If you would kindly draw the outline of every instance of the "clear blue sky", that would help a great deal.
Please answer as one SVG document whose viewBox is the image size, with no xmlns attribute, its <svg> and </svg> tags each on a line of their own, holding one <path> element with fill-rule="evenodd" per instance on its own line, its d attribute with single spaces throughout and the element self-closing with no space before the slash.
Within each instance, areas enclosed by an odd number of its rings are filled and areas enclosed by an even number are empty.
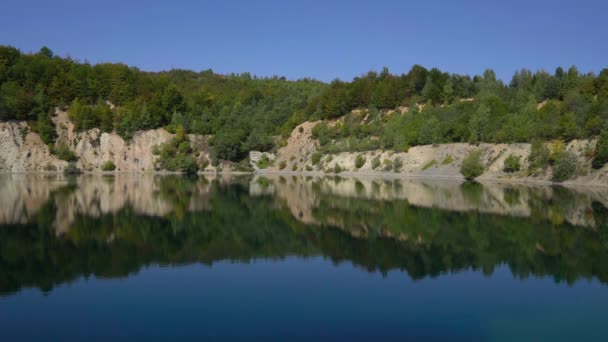
<svg viewBox="0 0 608 342">
<path fill-rule="evenodd" d="M 337 77 L 349 80 L 372 69 L 379 70 L 386 65 L 394 73 L 407 72 L 414 63 L 457 73 L 477 74 L 488 68 L 493 68 L 501 79 L 509 80 L 514 70 L 524 67 L 552 71 L 559 65 L 566 67 L 576 64 L 581 72 L 598 71 L 608 66 L 608 1 L 406 1 L 294 1 L 147 1 L 55 1 L 2 0 L 0 15 L 0 44 L 16 46 L 23 51 L 36 51 L 45 44 L 57 54 L 91 62 L 121 62 L 151 71 L 179 68 L 201 70 L 211 68 L 218 73 L 247 72 L 263 76 L 281 75 L 290 78 L 311 77 L 327 81 Z"/>
</svg>

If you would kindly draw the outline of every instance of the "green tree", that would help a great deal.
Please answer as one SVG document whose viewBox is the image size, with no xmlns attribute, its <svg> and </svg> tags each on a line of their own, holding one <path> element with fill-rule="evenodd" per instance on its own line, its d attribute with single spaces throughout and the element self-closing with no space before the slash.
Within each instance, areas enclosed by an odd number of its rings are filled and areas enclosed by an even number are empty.
<svg viewBox="0 0 608 342">
<path fill-rule="evenodd" d="M 464 159 L 460 171 L 463 176 L 468 180 L 472 180 L 482 175 L 485 170 L 485 167 L 482 160 L 482 152 L 478 150 L 470 152 Z"/>
<path fill-rule="evenodd" d="M 606 124 L 596 144 L 595 150 L 595 154 L 592 163 L 592 167 L 596 169 L 602 168 L 608 161 L 608 124 Z"/>
</svg>

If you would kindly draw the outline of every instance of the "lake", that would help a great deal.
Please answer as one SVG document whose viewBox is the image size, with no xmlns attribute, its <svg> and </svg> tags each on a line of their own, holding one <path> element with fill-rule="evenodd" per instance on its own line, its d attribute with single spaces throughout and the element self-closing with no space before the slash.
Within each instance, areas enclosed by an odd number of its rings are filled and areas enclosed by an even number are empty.
<svg viewBox="0 0 608 342">
<path fill-rule="evenodd" d="M 608 337 L 608 189 L 468 183 L 448 180 L 397 179 L 294 176 L 231 176 L 79 175 L 0 175 L 0 340 L 117 338 L 134 339 L 216 338 L 223 339 L 350 339 L 547 340 L 596 340 Z"/>
</svg>

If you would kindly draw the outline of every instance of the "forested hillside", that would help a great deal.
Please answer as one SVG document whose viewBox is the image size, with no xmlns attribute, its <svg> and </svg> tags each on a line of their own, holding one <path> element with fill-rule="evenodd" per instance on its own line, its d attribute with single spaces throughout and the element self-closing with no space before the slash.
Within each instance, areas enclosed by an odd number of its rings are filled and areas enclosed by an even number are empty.
<svg viewBox="0 0 608 342">
<path fill-rule="evenodd" d="M 232 160 L 242 159 L 249 150 L 270 150 L 274 143 L 273 136 L 289 134 L 296 124 L 308 120 L 325 119 L 324 123 L 315 128 L 314 134 L 326 152 L 353 151 L 379 149 L 406 150 L 411 146 L 449 142 L 532 142 L 538 140 L 589 138 L 602 135 L 595 152 L 598 166 L 608 159 L 608 134 L 605 127 L 608 117 L 608 68 L 598 74 L 582 73 L 574 66 L 567 69 L 557 68 L 554 72 L 521 70 L 516 72 L 508 85 L 498 79 L 491 69 L 478 76 L 457 75 L 416 65 L 406 74 L 394 75 L 385 68 L 380 73 L 370 72 L 349 82 L 335 80 L 329 84 L 309 79 L 292 81 L 277 77 L 260 78 L 246 74 L 217 75 L 210 70 L 200 72 L 173 70 L 165 72 L 146 72 L 121 64 L 106 63 L 93 65 L 56 56 L 46 47 L 34 54 L 24 54 L 13 47 L 0 47 L 0 120 L 27 120 L 47 144 L 53 144 L 56 134 L 51 119 L 55 107 L 66 107 L 77 129 L 84 130 L 97 127 L 106 132 L 114 130 L 129 140 L 135 131 L 163 127 L 172 132 L 181 125 L 190 133 L 215 135 L 211 142 L 218 158 Z M 328 119 L 340 118 L 338 124 L 328 124 Z"/>
<path fill-rule="evenodd" d="M 51 120 L 55 107 L 68 107 L 71 118 L 77 129 L 84 130 L 97 127 L 106 132 L 115 130 L 128 140 L 135 131 L 163 127 L 172 132 L 181 124 L 189 133 L 216 135 L 215 146 L 219 157 L 225 159 L 240 159 L 248 150 L 265 150 L 272 146 L 271 136 L 280 134 L 283 127 L 294 114 L 304 111 L 310 97 L 327 86 L 321 82 L 308 79 L 292 81 L 277 77 L 259 78 L 246 74 L 217 75 L 210 70 L 199 72 L 176 70 L 155 73 L 146 72 L 121 64 L 106 63 L 93 65 L 55 56 L 49 48 L 42 48 L 37 54 L 24 54 L 12 47 L 0 46 L 0 121 L 13 120 L 26 120 L 36 129 L 46 143 L 53 144 L 56 135 Z M 285 125 L 284 131 L 288 132 L 294 127 Z"/>
</svg>

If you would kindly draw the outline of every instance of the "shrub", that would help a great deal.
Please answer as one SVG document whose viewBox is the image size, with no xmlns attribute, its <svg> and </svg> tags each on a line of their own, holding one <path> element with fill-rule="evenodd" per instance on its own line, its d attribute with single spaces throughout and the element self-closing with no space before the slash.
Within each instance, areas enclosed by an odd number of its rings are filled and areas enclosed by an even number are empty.
<svg viewBox="0 0 608 342">
<path fill-rule="evenodd" d="M 341 166 L 340 166 L 337 162 L 334 166 L 333 172 L 337 174 L 342 172 L 343 170 Z"/>
<path fill-rule="evenodd" d="M 81 170 L 77 167 L 75 162 L 71 162 L 63 169 L 64 174 L 80 174 L 81 172 Z"/>
<path fill-rule="evenodd" d="M 422 167 L 422 170 L 426 170 L 436 165 L 437 163 L 437 161 L 436 160 L 432 160 L 426 164 Z"/>
<path fill-rule="evenodd" d="M 536 140 L 538 141 L 533 142 L 531 147 L 531 151 L 528 158 L 531 169 L 545 169 L 549 163 L 549 159 L 550 153 L 549 149 L 546 147 L 542 141 Z"/>
<path fill-rule="evenodd" d="M 482 161 L 482 155 L 481 151 L 471 151 L 465 158 L 462 163 L 460 172 L 467 180 L 471 180 L 476 178 L 483 174 L 485 167 Z"/>
<path fill-rule="evenodd" d="M 170 141 L 161 145 L 160 146 L 160 154 L 159 163 L 161 167 L 169 171 L 182 172 L 189 174 L 193 174 L 197 172 L 199 168 L 199 164 L 191 154 L 191 149 L 190 144 L 185 134 L 182 126 L 178 126 L 174 138 Z"/>
<path fill-rule="evenodd" d="M 306 165 L 306 171 L 313 171 L 313 167 L 309 165 Z"/>
<path fill-rule="evenodd" d="M 358 169 L 365 165 L 366 161 L 366 159 L 362 154 L 358 154 L 355 160 L 355 167 Z"/>
<path fill-rule="evenodd" d="M 322 157 L 322 153 L 318 152 L 314 152 L 311 156 L 311 161 L 313 165 L 317 165 L 320 161 Z"/>
<path fill-rule="evenodd" d="M 562 182 L 571 178 L 574 174 L 576 170 L 578 161 L 577 157 L 571 151 L 565 151 L 561 156 L 556 162 L 555 167 L 553 171 L 552 180 L 555 182 Z"/>
<path fill-rule="evenodd" d="M 205 157 L 202 157 L 201 161 L 200 162 L 199 169 L 202 171 L 206 169 L 209 164 L 209 160 Z"/>
<path fill-rule="evenodd" d="M 599 169 L 603 167 L 608 161 L 608 126 L 602 132 L 599 138 L 595 148 L 595 155 L 592 161 L 592 167 L 595 169 Z"/>
<path fill-rule="evenodd" d="M 393 162 L 389 159 L 385 159 L 383 162 L 384 166 L 383 170 L 385 171 L 389 171 L 393 169 Z"/>
<path fill-rule="evenodd" d="M 394 171 L 396 172 L 400 172 L 403 165 L 403 162 L 401 158 L 399 157 L 397 157 L 393 162 Z"/>
<path fill-rule="evenodd" d="M 44 171 L 52 172 L 56 172 L 57 171 L 57 167 L 54 165 L 50 163 L 47 163 L 44 168 Z"/>
<path fill-rule="evenodd" d="M 555 165 L 560 160 L 562 156 L 565 152 L 565 145 L 563 141 L 559 140 L 552 144 L 552 149 L 549 157 L 549 161 L 551 165 Z"/>
<path fill-rule="evenodd" d="M 521 168 L 520 157 L 512 154 L 505 159 L 504 164 L 503 171 L 509 173 L 520 171 Z"/>
<path fill-rule="evenodd" d="M 69 162 L 73 162 L 77 160 L 78 159 L 76 155 L 69 148 L 66 144 L 60 144 L 55 146 L 51 149 L 51 153 L 57 156 L 59 159 L 64 160 Z"/>
<path fill-rule="evenodd" d="M 381 157 L 377 156 L 376 157 L 372 159 L 371 163 L 372 169 L 376 169 L 381 165 L 380 158 Z"/>
<path fill-rule="evenodd" d="M 451 155 L 447 155 L 444 159 L 441 164 L 443 165 L 447 165 L 451 164 L 454 160 L 452 156 Z"/>
<path fill-rule="evenodd" d="M 281 170 L 285 169 L 285 168 L 287 165 L 285 161 L 281 161 L 279 165 L 279 169 Z"/>
<path fill-rule="evenodd" d="M 292 161 L 296 159 L 297 158 L 293 155 L 292 154 L 289 158 L 289 161 Z"/>
<path fill-rule="evenodd" d="M 266 169 L 269 165 L 270 164 L 270 160 L 266 154 L 262 154 L 262 155 L 258 161 L 257 164 L 258 168 L 262 169 Z"/>
<path fill-rule="evenodd" d="M 109 160 L 105 162 L 104 163 L 101 168 L 102 168 L 103 171 L 114 171 L 116 168 L 115 164 L 110 160 Z"/>
<path fill-rule="evenodd" d="M 292 166 L 291 170 L 293 171 L 297 171 L 298 166 L 297 163 L 294 163 Z"/>
</svg>

